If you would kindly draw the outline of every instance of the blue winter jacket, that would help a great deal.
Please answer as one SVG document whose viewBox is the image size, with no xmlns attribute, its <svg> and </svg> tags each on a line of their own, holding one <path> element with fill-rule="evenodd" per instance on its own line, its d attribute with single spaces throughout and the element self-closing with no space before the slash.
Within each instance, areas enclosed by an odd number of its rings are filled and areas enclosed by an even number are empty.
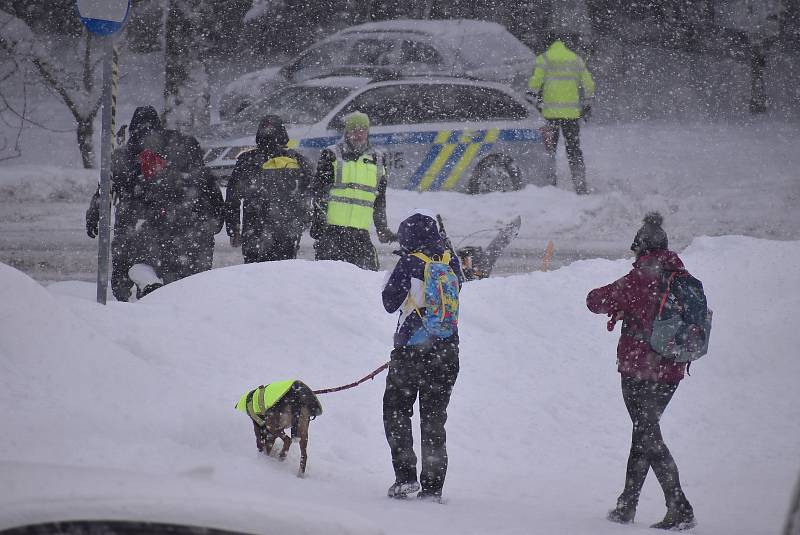
<svg viewBox="0 0 800 535">
<path fill-rule="evenodd" d="M 414 335 L 422 326 L 422 320 L 408 298 L 410 293 L 415 303 L 424 303 L 424 295 L 423 284 L 425 263 L 410 253 L 420 252 L 428 256 L 443 254 L 446 248 L 444 240 L 440 234 L 436 220 L 429 216 L 421 213 L 415 213 L 401 223 L 398 232 L 398 236 L 401 249 L 401 257 L 390 275 L 382 293 L 383 304 L 387 312 L 393 313 L 399 310 L 401 312 L 394 337 L 394 347 L 407 346 Z M 450 266 L 459 278 L 459 288 L 463 283 L 462 273 L 458 257 L 451 250 Z M 458 330 L 444 341 L 448 343 L 458 344 Z M 426 343 L 435 341 L 431 338 Z M 420 312 L 426 312 L 423 307 Z"/>
</svg>

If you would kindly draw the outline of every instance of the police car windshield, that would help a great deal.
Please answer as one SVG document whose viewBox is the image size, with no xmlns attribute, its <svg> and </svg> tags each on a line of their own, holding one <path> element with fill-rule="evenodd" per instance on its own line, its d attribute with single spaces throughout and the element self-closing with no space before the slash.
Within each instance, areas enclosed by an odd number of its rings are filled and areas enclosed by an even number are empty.
<svg viewBox="0 0 800 535">
<path fill-rule="evenodd" d="M 310 125 L 318 122 L 351 92 L 351 88 L 338 86 L 292 86 L 279 91 L 261 102 L 257 102 L 231 118 L 230 122 L 242 127 L 250 132 L 254 132 L 263 116 L 269 114 L 277 115 L 283 118 L 286 124 L 303 125 Z"/>
</svg>

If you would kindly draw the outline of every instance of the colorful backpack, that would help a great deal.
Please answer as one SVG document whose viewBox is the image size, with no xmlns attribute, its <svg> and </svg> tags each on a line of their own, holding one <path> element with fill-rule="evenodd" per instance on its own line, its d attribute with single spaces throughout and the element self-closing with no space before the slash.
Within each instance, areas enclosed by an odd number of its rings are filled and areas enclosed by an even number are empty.
<svg viewBox="0 0 800 535">
<path fill-rule="evenodd" d="M 443 339 L 449 337 L 455 333 L 457 328 L 459 307 L 459 280 L 450 265 L 451 255 L 448 250 L 441 255 L 431 258 L 422 253 L 411 253 L 425 263 L 423 283 L 424 295 L 424 305 L 420 307 L 415 304 L 415 308 L 422 320 L 424 330 L 430 335 Z M 424 315 L 419 308 L 425 308 Z"/>
<path fill-rule="evenodd" d="M 702 284 L 698 279 L 685 272 L 671 272 L 665 284 L 666 288 L 660 301 L 658 311 L 654 320 L 650 343 L 651 347 L 663 357 L 677 361 L 690 363 L 705 355 L 708 349 L 712 318 L 712 312 L 708 307 Z"/>
</svg>

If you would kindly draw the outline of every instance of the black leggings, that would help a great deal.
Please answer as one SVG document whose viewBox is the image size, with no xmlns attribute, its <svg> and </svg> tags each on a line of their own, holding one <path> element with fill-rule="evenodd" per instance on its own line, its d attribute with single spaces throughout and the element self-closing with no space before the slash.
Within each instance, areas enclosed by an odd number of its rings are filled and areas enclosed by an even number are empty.
<svg viewBox="0 0 800 535">
<path fill-rule="evenodd" d="M 421 350 L 410 347 L 396 348 L 392 353 L 383 401 L 383 418 L 386 437 L 390 448 L 396 481 L 402 483 L 417 481 L 416 465 L 417 459 L 413 449 L 413 437 L 411 423 L 414 403 L 418 394 L 421 426 L 421 465 L 420 484 L 424 494 L 441 495 L 448 464 L 445 426 L 449 401 L 459 370 L 458 347 L 453 344 L 437 344 L 431 349 Z"/>
<path fill-rule="evenodd" d="M 652 468 L 663 490 L 668 507 L 677 505 L 682 506 L 687 504 L 685 496 L 681 488 L 678 469 L 672 456 L 663 439 L 660 428 L 660 418 L 676 390 L 678 385 L 639 380 L 622 376 L 622 390 L 623 398 L 633 424 L 631 446 L 627 466 L 625 488 L 619 500 L 625 504 L 635 508 L 648 472 Z"/>
</svg>

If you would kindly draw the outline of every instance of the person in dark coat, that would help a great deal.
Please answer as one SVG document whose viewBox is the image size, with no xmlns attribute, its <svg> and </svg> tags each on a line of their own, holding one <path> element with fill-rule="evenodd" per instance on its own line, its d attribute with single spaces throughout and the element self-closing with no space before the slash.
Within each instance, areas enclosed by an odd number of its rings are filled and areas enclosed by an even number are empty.
<svg viewBox="0 0 800 535">
<path fill-rule="evenodd" d="M 620 523 L 633 523 L 641 491 L 648 471 L 652 468 L 665 495 L 667 513 L 663 520 L 651 527 L 663 529 L 688 529 L 696 525 L 693 509 L 682 490 L 677 466 L 661 434 L 660 419 L 684 375 L 686 364 L 663 358 L 652 349 L 648 341 L 660 299 L 666 288 L 665 282 L 671 272 L 684 272 L 685 268 L 679 256 L 668 249 L 668 238 L 662 227 L 663 217 L 656 212 L 645 215 L 643 225 L 637 233 L 631 248 L 637 256 L 632 270 L 625 276 L 610 284 L 593 290 L 588 294 L 586 302 L 590 312 L 609 315 L 608 329 L 612 331 L 617 321 L 622 321 L 622 328 L 617 350 L 618 370 L 621 376 L 623 398 L 633 424 L 632 440 L 627 466 L 624 490 L 617 500 L 617 506 L 608 513 L 608 520 Z"/>
<path fill-rule="evenodd" d="M 208 169 L 204 167 L 202 151 L 196 139 L 174 130 L 164 130 L 156 111 L 151 105 L 135 109 L 128 131 L 130 136 L 126 144 L 112 154 L 111 170 L 112 192 L 116 204 L 112 253 L 111 288 L 118 301 L 128 301 L 134 284 L 129 271 L 135 264 L 145 264 L 152 267 L 161 284 L 211 268 L 213 257 L 214 235 L 221 230 L 223 201 L 220 189 Z M 94 195 L 86 214 L 87 234 L 93 238 L 97 235 L 100 201 L 99 189 Z M 141 285 L 136 293 L 142 295 Z"/>
<path fill-rule="evenodd" d="M 313 203 L 313 219 L 310 233 L 315 242 L 315 260 L 336 260 L 345 261 L 364 269 L 377 271 L 379 267 L 376 249 L 371 241 L 369 230 L 374 225 L 379 239 L 383 244 L 398 240 L 396 236 L 388 227 L 386 213 L 386 197 L 387 179 L 384 155 L 369 145 L 369 117 L 365 114 L 355 111 L 344 118 L 344 135 L 342 141 L 322 151 L 311 188 Z"/>
<path fill-rule="evenodd" d="M 137 247 L 135 238 L 137 221 L 142 211 L 139 196 L 142 190 L 135 188 L 141 174 L 140 163 L 137 157 L 142 151 L 142 141 L 152 131 L 161 130 L 161 122 L 155 109 L 150 106 L 142 106 L 135 109 L 128 129 L 129 135 L 128 142 L 113 152 L 111 160 L 111 171 L 112 193 L 115 206 L 114 223 L 111 247 L 112 264 L 111 283 L 112 293 L 118 301 L 126 301 L 130 298 L 133 282 L 128 275 L 128 271 L 135 261 Z M 99 186 L 91 200 L 86 215 L 86 225 L 87 233 L 90 238 L 95 238 L 98 233 L 100 202 Z"/>
<path fill-rule="evenodd" d="M 256 137 L 257 148 L 240 155 L 227 185 L 225 218 L 227 231 L 233 246 L 241 246 L 245 263 L 292 259 L 296 258 L 302 233 L 306 228 L 310 219 L 310 200 L 308 190 L 313 172 L 311 165 L 301 154 L 286 147 L 289 139 L 283 120 L 276 115 L 267 115 L 261 120 Z"/>
<path fill-rule="evenodd" d="M 195 138 L 176 131 L 165 130 L 162 136 L 154 136 L 146 142 L 149 150 L 164 158 L 167 165 L 151 174 L 146 167 L 149 163 L 142 157 L 143 173 L 145 177 L 142 193 L 145 220 L 157 241 L 157 271 L 166 284 L 212 268 L 215 235 L 222 230 L 224 204 L 221 191 L 213 175 L 203 162 L 203 153 L 199 143 Z"/>
<path fill-rule="evenodd" d="M 390 449 L 396 480 L 387 491 L 388 497 L 401 498 L 419 490 L 418 498 L 440 501 L 448 464 L 445 427 L 450 396 L 459 372 L 459 343 L 457 327 L 447 338 L 438 338 L 424 329 L 422 316 L 428 312 L 418 304 L 425 303 L 423 283 L 426 263 L 412 253 L 421 253 L 431 258 L 445 256 L 446 246 L 438 227 L 435 214 L 427 211 L 419 211 L 401 222 L 398 233 L 401 258 L 389 276 L 382 293 L 383 305 L 389 314 L 400 310 L 383 400 L 383 417 L 385 433 Z M 418 482 L 411 424 L 414 402 L 418 395 L 421 425 L 421 453 L 422 469 Z M 458 279 L 459 288 L 464 281 L 458 257 L 453 253 L 448 264 Z"/>
</svg>

